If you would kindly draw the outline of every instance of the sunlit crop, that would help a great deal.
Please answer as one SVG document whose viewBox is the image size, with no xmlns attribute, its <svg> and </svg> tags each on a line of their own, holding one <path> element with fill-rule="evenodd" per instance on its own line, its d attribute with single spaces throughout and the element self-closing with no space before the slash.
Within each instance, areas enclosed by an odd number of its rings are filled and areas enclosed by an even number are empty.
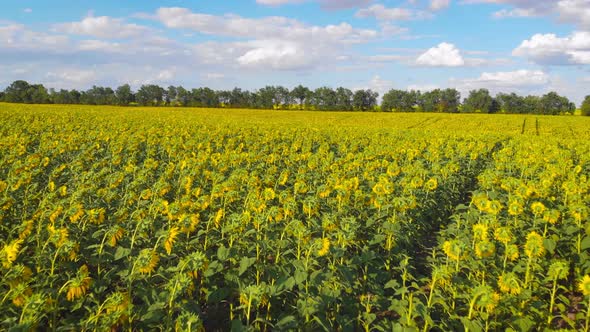
<svg viewBox="0 0 590 332">
<path fill-rule="evenodd" d="M 523 131 L 523 116 L 425 114 L 366 114 L 268 111 L 37 106 L 0 104 L 0 322 L 2 329 L 43 330 L 267 330 L 502 330 L 587 329 L 590 315 L 590 178 L 590 121 L 579 117 L 540 117 L 535 131 Z"/>
</svg>

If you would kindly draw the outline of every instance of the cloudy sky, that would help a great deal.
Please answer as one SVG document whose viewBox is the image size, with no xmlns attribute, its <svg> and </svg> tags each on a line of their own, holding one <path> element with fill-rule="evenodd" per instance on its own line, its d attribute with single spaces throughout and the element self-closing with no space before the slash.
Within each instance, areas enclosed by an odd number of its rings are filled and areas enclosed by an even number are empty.
<svg viewBox="0 0 590 332">
<path fill-rule="evenodd" d="M 204 1 L 200 0 L 122 1 L 21 0 L 4 2 L 0 18 L 0 89 L 17 79 L 43 83 L 50 87 L 87 89 L 93 85 L 117 86 L 127 82 L 136 88 L 142 84 L 181 85 L 188 87 L 208 86 L 215 89 L 230 89 L 236 86 L 252 90 L 268 85 L 281 85 L 291 88 L 300 83 L 313 89 L 322 86 L 374 89 L 382 94 L 391 88 L 428 90 L 433 88 L 455 87 L 465 95 L 471 89 L 484 87 L 494 92 L 502 91 L 526 94 L 541 94 L 553 89 L 579 103 L 590 91 L 590 0 L 242 0 Z"/>
</svg>

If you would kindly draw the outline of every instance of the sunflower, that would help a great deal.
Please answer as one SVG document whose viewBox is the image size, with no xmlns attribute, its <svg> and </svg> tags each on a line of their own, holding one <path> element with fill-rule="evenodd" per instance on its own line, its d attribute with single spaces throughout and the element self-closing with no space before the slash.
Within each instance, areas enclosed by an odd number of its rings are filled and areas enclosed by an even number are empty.
<svg viewBox="0 0 590 332">
<path fill-rule="evenodd" d="M 508 293 L 512 295 L 517 295 L 521 293 L 522 289 L 519 283 L 518 277 L 514 273 L 510 272 L 502 274 L 498 278 L 498 285 L 500 289 L 503 293 Z"/>
<path fill-rule="evenodd" d="M 79 221 L 84 215 L 85 214 L 84 210 L 83 205 L 79 204 L 74 214 L 69 217 L 70 222 L 75 223 Z"/>
<path fill-rule="evenodd" d="M 321 240 L 321 246 L 319 250 L 318 251 L 318 256 L 324 256 L 328 254 L 330 249 L 330 241 L 328 238 L 324 238 L 322 239 Z"/>
<path fill-rule="evenodd" d="M 2 251 L 2 263 L 5 268 L 10 268 L 15 260 L 16 260 L 22 244 L 24 240 L 20 239 L 16 239 L 18 240 L 14 240 L 10 243 L 5 245 Z"/>
<path fill-rule="evenodd" d="M 517 216 L 521 214 L 524 210 L 523 206 L 517 201 L 513 201 L 509 204 L 508 209 L 508 213 L 513 216 Z"/>
<path fill-rule="evenodd" d="M 23 283 L 20 283 L 11 288 L 12 296 L 12 300 L 13 304 L 17 307 L 21 307 L 25 304 L 27 299 L 32 295 L 32 290 L 27 284 Z"/>
<path fill-rule="evenodd" d="M 173 246 L 179 233 L 179 227 L 175 226 L 174 226 L 172 227 L 171 227 L 168 233 L 168 235 L 164 243 L 164 246 L 166 251 L 169 256 L 170 254 Z"/>
<path fill-rule="evenodd" d="M 514 244 L 506 245 L 505 254 L 509 261 L 516 261 L 519 257 L 519 250 L 518 246 Z"/>
<path fill-rule="evenodd" d="M 567 262 L 563 261 L 554 261 L 550 266 L 547 275 L 551 280 L 567 279 L 569 272 L 569 268 Z"/>
<path fill-rule="evenodd" d="M 219 227 L 220 225 L 220 223 L 224 215 L 224 211 L 223 208 L 220 208 L 217 212 L 214 218 L 214 222 L 216 227 Z"/>
<path fill-rule="evenodd" d="M 429 191 L 433 191 L 437 189 L 438 185 L 438 182 L 436 178 L 431 178 L 426 182 L 425 187 L 425 189 Z"/>
<path fill-rule="evenodd" d="M 503 206 L 501 202 L 497 200 L 491 200 L 493 201 L 488 201 L 486 208 L 486 212 L 487 212 L 493 215 L 496 215 L 502 210 Z"/>
<path fill-rule="evenodd" d="M 481 258 L 485 258 L 489 257 L 493 255 L 495 251 L 495 247 L 493 243 L 489 241 L 485 240 L 477 243 L 476 242 L 475 249 L 475 253 L 477 257 Z"/>
<path fill-rule="evenodd" d="M 533 231 L 528 234 L 526 238 L 527 238 L 524 249 L 527 256 L 530 258 L 543 256 L 545 252 L 543 241 L 543 237 L 534 231 Z"/>
<path fill-rule="evenodd" d="M 136 261 L 136 265 L 137 263 L 139 273 L 144 274 L 151 274 L 156 268 L 159 262 L 159 257 L 157 253 L 151 249 L 142 249 Z"/>
<path fill-rule="evenodd" d="M 456 261 L 460 260 L 464 253 L 462 243 L 457 240 L 454 240 L 450 241 L 445 241 L 443 244 L 443 250 L 449 259 Z"/>
<path fill-rule="evenodd" d="M 481 192 L 476 194 L 472 197 L 472 203 L 482 212 L 487 210 L 489 204 L 489 200 L 486 193 Z"/>
<path fill-rule="evenodd" d="M 68 301 L 72 301 L 81 297 L 86 294 L 91 284 L 92 280 L 89 276 L 87 265 L 83 265 L 79 270 L 76 277 L 68 282 L 68 289 L 66 297 Z"/>
<path fill-rule="evenodd" d="M 265 201 L 269 201 L 273 200 L 276 196 L 275 191 L 271 188 L 265 188 L 265 189 L 263 192 L 263 197 Z"/>
<path fill-rule="evenodd" d="M 551 224 L 556 224 L 561 216 L 559 211 L 554 209 L 552 209 L 547 211 L 546 211 L 543 216 L 543 220 Z"/>
<path fill-rule="evenodd" d="M 585 275 L 582 279 L 578 285 L 578 287 L 579 291 L 583 293 L 586 296 L 590 296 L 590 275 Z"/>
<path fill-rule="evenodd" d="M 546 209 L 545 205 L 541 202 L 538 202 L 538 201 L 531 204 L 531 210 L 535 216 L 538 216 L 543 214 L 543 213 Z"/>
<path fill-rule="evenodd" d="M 109 242 L 108 242 L 111 247 L 115 247 L 116 246 L 118 241 L 122 238 L 125 232 L 125 229 L 120 226 L 116 226 L 110 230 Z"/>
<path fill-rule="evenodd" d="M 500 227 L 495 229 L 494 234 L 495 239 L 505 244 L 509 243 L 513 238 L 513 236 L 510 228 L 508 227 Z"/>
<path fill-rule="evenodd" d="M 474 235 L 473 236 L 475 240 L 480 241 L 487 241 L 488 239 L 488 226 L 483 224 L 475 224 L 473 227 L 473 231 Z"/>
</svg>

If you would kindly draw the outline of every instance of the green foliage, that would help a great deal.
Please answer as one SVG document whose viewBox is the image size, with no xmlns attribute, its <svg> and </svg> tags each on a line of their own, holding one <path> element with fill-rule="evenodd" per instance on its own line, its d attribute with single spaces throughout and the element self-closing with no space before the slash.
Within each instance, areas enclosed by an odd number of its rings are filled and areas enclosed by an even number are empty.
<svg viewBox="0 0 590 332">
<path fill-rule="evenodd" d="M 490 95 L 488 89 L 471 90 L 467 99 L 466 98 L 463 104 L 463 112 L 474 113 L 494 113 L 492 107 L 494 104 L 494 100 Z"/>
<path fill-rule="evenodd" d="M 322 113 L 192 109 L 167 112 L 152 108 L 132 109 L 117 107 L 31 106 L 4 104 L 0 110 L 0 209 L 0 329 L 5 330 L 277 330 L 552 330 L 564 327 L 581 331 L 587 326 L 590 295 L 590 224 L 588 220 L 590 149 L 587 130 L 590 118 L 428 114 L 326 114 Z M 534 126 L 521 126 L 523 119 L 541 119 Z"/>
<path fill-rule="evenodd" d="M 590 116 L 590 95 L 588 96 L 586 96 L 581 106 L 581 114 L 585 116 Z"/>
</svg>

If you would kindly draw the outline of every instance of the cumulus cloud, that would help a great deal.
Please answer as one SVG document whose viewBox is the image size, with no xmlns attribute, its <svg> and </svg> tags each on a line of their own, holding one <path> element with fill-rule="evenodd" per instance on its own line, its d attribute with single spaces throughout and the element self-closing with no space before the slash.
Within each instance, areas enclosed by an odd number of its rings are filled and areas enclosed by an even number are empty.
<svg viewBox="0 0 590 332">
<path fill-rule="evenodd" d="M 0 47 L 0 54 L 4 51 L 8 51 L 15 50 L 19 51 L 24 50 L 41 50 L 57 52 L 62 52 L 67 45 L 69 45 L 69 38 L 66 36 L 33 31 L 28 29 L 23 24 L 7 24 L 9 25 L 0 26 Z"/>
<path fill-rule="evenodd" d="M 295 19 L 277 16 L 257 18 L 247 18 L 231 14 L 220 16 L 193 12 L 185 8 L 159 8 L 154 18 L 169 28 L 190 30 L 207 35 L 231 37 L 236 41 L 220 42 L 208 42 L 194 47 L 195 54 L 210 63 L 225 63 L 230 65 L 234 64 L 240 67 L 279 70 L 297 70 L 330 63 L 345 49 L 350 45 L 369 42 L 379 36 L 378 31 L 367 29 L 358 29 L 345 22 L 323 26 L 308 25 Z"/>
<path fill-rule="evenodd" d="M 122 19 L 118 19 L 106 16 L 102 16 L 98 17 L 88 16 L 81 21 L 56 24 L 53 26 L 53 30 L 59 32 L 70 34 L 92 36 L 97 38 L 110 39 L 116 39 L 136 37 L 146 33 L 149 29 L 146 27 L 135 24 L 131 24 L 125 23 Z"/>
<path fill-rule="evenodd" d="M 248 67 L 269 67 L 273 69 L 280 69 L 285 70 L 303 68 L 310 64 L 310 57 L 306 57 L 305 46 L 297 43 L 273 40 L 257 41 L 252 43 L 253 48 L 238 58 L 237 61 L 241 66 Z"/>
<path fill-rule="evenodd" d="M 449 43 L 444 42 L 436 46 L 431 48 L 422 54 L 417 58 L 415 63 L 420 66 L 441 67 L 457 67 L 465 65 L 465 60 L 458 49 L 454 45 Z"/>
<path fill-rule="evenodd" d="M 570 36 L 560 37 L 554 34 L 537 34 L 531 37 L 531 39 L 523 41 L 512 53 L 514 55 L 524 57 L 536 63 L 544 65 L 590 64 L 590 32 L 584 31 L 573 32 Z"/>
<path fill-rule="evenodd" d="M 368 29 L 357 29 L 345 22 L 336 25 L 316 26 L 310 26 L 291 18 L 276 16 L 252 19 L 231 14 L 220 16 L 199 13 L 195 13 L 186 8 L 173 7 L 169 8 L 158 8 L 155 18 L 169 28 L 186 29 L 196 31 L 203 34 L 238 38 L 299 40 L 308 42 L 353 43 L 360 43 L 377 36 L 377 31 Z"/>
</svg>

